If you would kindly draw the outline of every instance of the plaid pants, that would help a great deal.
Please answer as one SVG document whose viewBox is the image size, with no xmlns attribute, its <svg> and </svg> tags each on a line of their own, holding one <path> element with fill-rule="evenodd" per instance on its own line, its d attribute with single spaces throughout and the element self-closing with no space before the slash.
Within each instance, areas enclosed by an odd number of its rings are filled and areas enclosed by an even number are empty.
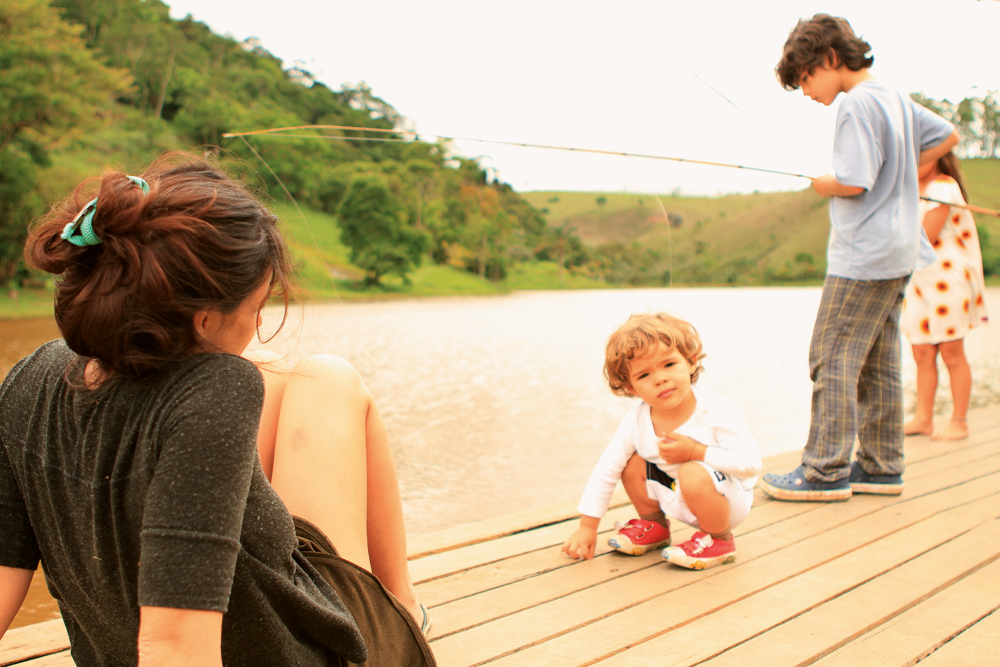
<svg viewBox="0 0 1000 667">
<path fill-rule="evenodd" d="M 869 474 L 901 474 L 903 470 L 903 417 L 899 322 L 904 291 L 910 276 L 896 279 L 864 281 L 828 276 L 825 281 L 810 347 L 810 377 L 813 382 L 810 433 L 802 458 L 807 479 L 819 482 L 832 482 L 848 477 L 855 436 L 859 439 L 858 460 Z"/>
</svg>

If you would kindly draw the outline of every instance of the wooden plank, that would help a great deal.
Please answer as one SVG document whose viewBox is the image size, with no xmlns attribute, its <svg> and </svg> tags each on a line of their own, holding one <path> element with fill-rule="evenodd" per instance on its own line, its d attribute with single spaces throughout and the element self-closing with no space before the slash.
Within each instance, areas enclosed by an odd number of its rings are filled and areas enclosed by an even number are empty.
<svg viewBox="0 0 1000 667">
<path fill-rule="evenodd" d="M 775 637 L 775 629 L 811 609 L 840 598 L 844 592 L 880 576 L 903 570 L 911 578 L 894 581 L 894 586 L 921 595 L 956 577 L 956 573 L 973 569 L 990 557 L 980 550 L 986 543 L 991 550 L 1000 550 L 1000 522 L 986 518 L 995 511 L 996 499 L 950 510 L 896 532 L 886 538 L 842 552 L 837 557 L 780 580 L 748 596 L 743 596 L 745 584 L 734 570 L 728 581 L 712 581 L 713 587 L 694 585 L 682 595 L 675 595 L 615 617 L 616 625 L 648 618 L 646 626 L 653 631 L 651 640 L 640 644 L 633 638 L 634 649 L 606 651 L 604 661 L 589 659 L 586 664 L 614 667 L 622 665 L 655 665 L 665 667 L 700 664 L 738 665 L 787 665 L 806 664 L 779 656 L 825 630 L 821 627 L 797 625 L 798 637 L 789 632 Z M 827 540 L 813 539 L 812 549 L 795 548 L 794 560 L 816 555 Z M 604 623 L 590 627 L 590 636 L 604 635 L 612 624 Z M 925 563 L 919 577 L 914 577 L 912 569 L 902 570 L 910 561 Z M 768 651 L 767 660 L 748 650 L 735 652 L 753 642 L 757 651 Z M 684 619 L 663 631 L 664 620 L 677 617 Z M 698 597 L 715 596 L 715 606 L 699 602 Z M 574 654 L 564 665 L 586 663 Z M 559 664 L 558 661 L 537 663 L 533 654 L 529 664 Z M 934 554 L 929 565 L 920 559 L 926 554 Z M 702 614 L 694 611 L 699 607 L 706 608 Z M 764 575 L 773 578 L 776 572 Z M 659 618 L 661 629 L 655 627 Z"/>
<path fill-rule="evenodd" d="M 774 665 L 811 664 L 831 651 L 859 637 L 979 568 L 1000 555 L 1000 520 L 994 520 L 951 540 L 831 600 L 819 607 L 797 616 L 779 626 L 724 653 L 715 659 L 702 663 L 706 667 L 739 664 L 748 667 L 770 667 Z M 897 536 L 892 536 L 879 545 L 881 553 L 866 554 L 874 560 L 895 549 L 900 542 Z M 868 567 L 868 562 L 863 563 L 854 558 L 845 558 L 836 569 L 843 571 L 843 567 Z M 994 513 L 1000 508 L 1000 497 L 990 504 Z"/>
<path fill-rule="evenodd" d="M 907 667 L 915 664 L 935 651 L 957 635 L 1000 608 L 1000 561 L 995 561 L 983 568 L 926 600 L 817 662 L 817 667 Z M 982 664 L 984 653 L 977 664 Z"/>
<path fill-rule="evenodd" d="M 497 562 L 509 558 L 562 544 L 574 530 L 575 519 L 559 523 L 522 531 L 485 542 L 481 542 L 434 554 L 409 562 L 412 580 L 417 583 L 431 580 Z M 601 522 L 600 531 L 606 532 L 612 529 L 615 521 L 619 520 L 624 521 L 634 517 L 634 509 L 630 505 L 611 510 Z"/>
<path fill-rule="evenodd" d="M 957 636 L 953 640 L 919 663 L 920 667 L 980 667 L 996 659 L 997 639 L 1000 635 L 1000 610 L 985 618 Z"/>
<path fill-rule="evenodd" d="M 76 667 L 73 661 L 69 650 L 65 650 L 57 653 L 27 661 L 18 664 L 18 667 Z"/>
<path fill-rule="evenodd" d="M 524 569 L 533 574 L 493 586 L 488 586 L 481 579 L 472 580 L 481 586 L 474 594 L 455 599 L 434 608 L 436 638 L 538 605 L 644 569 L 661 568 L 665 565 L 656 551 L 640 557 L 625 556 L 612 552 L 604 542 L 598 558 L 585 562 L 573 562 L 553 548 L 525 556 Z M 753 511 L 739 533 L 743 535 L 772 524 L 779 524 L 796 515 L 807 514 L 816 507 L 777 502 L 765 510 Z M 675 524 L 674 536 L 677 541 L 685 541 L 694 530 L 682 524 Z M 461 585 L 472 579 L 472 571 L 457 576 L 457 584 Z M 518 558 L 493 565 L 497 570 L 511 562 L 513 567 L 519 564 Z M 423 597 L 425 588 L 418 586 L 418 594 Z"/>
<path fill-rule="evenodd" d="M 408 538 L 408 556 L 411 560 L 460 547 L 487 541 L 531 528 L 541 527 L 579 517 L 577 510 L 578 500 L 527 511 L 519 514 L 487 520 L 423 535 Z M 610 508 L 619 507 L 630 503 L 624 489 L 619 486 L 611 498 Z"/>
<path fill-rule="evenodd" d="M 69 644 L 68 636 L 62 619 L 53 620 L 8 630 L 0 642 L 0 667 L 19 663 L 31 658 L 46 655 L 67 648 Z"/>
<path fill-rule="evenodd" d="M 810 512 L 739 538 L 740 559 L 735 566 L 699 572 L 682 571 L 664 564 L 607 582 L 494 621 L 487 622 L 457 635 L 436 639 L 432 644 L 441 666 L 476 664 L 494 657 L 514 653 L 508 663 L 567 665 L 566 658 L 571 655 L 581 663 L 606 656 L 622 648 L 621 642 L 633 642 L 662 633 L 666 619 L 682 619 L 686 623 L 722 606 L 822 564 L 839 555 L 862 548 L 887 534 L 942 513 L 946 508 L 995 491 L 1000 480 L 1000 473 L 969 484 L 948 488 L 938 494 L 919 496 L 905 502 L 886 504 L 885 498 L 862 496 L 845 504 L 823 505 Z M 709 586 L 698 586 L 700 581 L 718 579 L 722 582 L 735 582 L 733 590 L 713 581 Z M 921 546 L 939 538 L 935 535 L 920 536 Z M 655 613 L 637 613 L 635 609 L 656 608 Z M 711 591 L 693 594 L 695 588 Z M 593 561 L 576 567 L 592 567 Z M 627 558 L 614 553 L 608 557 Z"/>
<path fill-rule="evenodd" d="M 418 592 L 425 603 L 434 606 L 519 581 L 528 577 L 573 564 L 559 553 L 557 548 L 572 531 L 576 520 L 552 526 L 550 530 L 519 535 L 518 544 L 500 547 L 510 541 L 506 536 L 474 548 L 479 553 L 470 553 L 464 548 L 411 563 L 411 571 L 418 584 Z M 942 459 L 919 461 L 910 465 L 907 476 L 912 480 L 931 474 L 938 474 L 944 469 L 986 459 L 990 456 L 1000 454 L 1000 430 L 996 440 L 976 447 L 970 447 Z M 754 520 L 761 516 L 762 507 L 771 504 L 760 499 L 751 514 L 749 522 L 740 527 L 741 535 L 753 529 Z M 626 520 L 634 516 L 631 505 L 610 512 L 606 525 L 615 519 Z M 811 510 L 811 506 L 795 505 L 793 510 L 787 503 L 776 503 L 786 515 Z M 605 540 L 599 540 L 599 554 L 608 551 Z M 903 496 L 908 497 L 916 487 L 910 481 L 910 487 Z M 599 582 L 595 580 L 581 584 L 588 585 Z M 438 634 L 446 631 L 439 625 Z"/>
<path fill-rule="evenodd" d="M 562 555 L 554 545 L 551 549 L 537 551 L 526 557 L 517 557 L 495 562 L 484 568 L 475 568 L 418 586 L 418 593 L 436 607 L 453 601 L 453 606 L 435 608 L 436 628 L 435 635 L 440 636 L 468 626 L 488 621 L 491 615 L 506 615 L 544 601 L 543 596 L 558 597 L 646 566 L 656 566 L 659 562 L 655 554 L 643 557 L 652 561 L 635 564 L 633 559 L 616 560 L 622 565 L 594 565 L 585 570 L 566 572 L 556 576 L 551 574 L 559 568 L 577 566 Z M 912 483 L 904 496 L 874 499 L 869 496 L 867 502 L 886 503 L 898 502 L 921 493 L 933 492 L 965 479 L 972 474 L 983 474 L 1000 469 L 1000 455 L 992 458 L 967 461 L 958 457 L 952 459 L 963 463 L 947 470 L 938 470 Z M 798 514 L 818 510 L 822 505 L 775 502 L 753 510 L 748 520 L 739 530 L 741 542 L 748 533 L 777 521 L 785 521 Z M 882 506 L 869 504 L 846 513 L 835 509 L 836 522 L 853 518 L 856 511 L 873 511 Z M 479 592 L 497 591 L 484 599 L 474 598 Z M 818 530 L 830 528 L 832 519 L 826 518 Z M 1000 453 L 1000 442 L 992 444 L 992 452 Z M 546 574 L 544 581 L 534 579 L 534 574 Z M 452 627 L 450 618 L 461 624 Z M 682 530 L 676 533 L 682 539 L 685 534 Z M 741 547 L 741 559 L 746 557 Z M 858 503 L 862 496 L 851 502 Z"/>
</svg>

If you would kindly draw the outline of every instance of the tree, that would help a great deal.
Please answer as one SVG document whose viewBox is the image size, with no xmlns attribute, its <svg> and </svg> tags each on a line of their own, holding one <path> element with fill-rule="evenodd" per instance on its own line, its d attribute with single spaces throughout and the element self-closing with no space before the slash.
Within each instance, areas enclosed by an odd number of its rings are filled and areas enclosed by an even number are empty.
<svg viewBox="0 0 1000 667">
<path fill-rule="evenodd" d="M 27 231 L 27 222 L 41 210 L 42 200 L 34 191 L 38 166 L 46 166 L 50 149 L 69 144 L 73 139 L 105 122 L 114 98 L 128 89 L 130 81 L 126 72 L 105 67 L 94 59 L 80 37 L 81 28 L 64 22 L 46 0 L 4 0 L 0 7 L 0 282 L 9 281 L 14 272 Z"/>
<path fill-rule="evenodd" d="M 29 222 L 42 205 L 40 198 L 35 191 L 37 175 L 35 166 L 29 158 L 12 149 L 0 150 L 0 286 L 10 283 L 14 277 L 22 252 Z"/>
<path fill-rule="evenodd" d="M 577 228 L 569 226 L 569 222 L 564 222 L 561 226 L 552 228 L 552 232 L 554 236 L 559 268 L 558 273 L 560 285 L 564 284 L 565 253 L 566 247 Z"/>
<path fill-rule="evenodd" d="M 361 174 L 352 179 L 337 211 L 337 216 L 342 232 L 341 241 L 351 249 L 350 262 L 366 271 L 366 284 L 378 284 L 383 275 L 397 275 L 409 284 L 408 275 L 419 265 L 423 254 L 428 249 L 428 237 L 426 233 L 411 226 L 407 220 L 406 209 L 392 191 L 387 178 L 374 174 Z"/>
</svg>

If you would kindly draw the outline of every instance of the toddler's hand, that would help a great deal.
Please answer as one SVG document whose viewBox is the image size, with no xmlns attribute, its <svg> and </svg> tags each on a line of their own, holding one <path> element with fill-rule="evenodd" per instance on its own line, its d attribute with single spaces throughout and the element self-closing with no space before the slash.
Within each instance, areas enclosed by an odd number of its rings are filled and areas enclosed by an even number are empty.
<svg viewBox="0 0 1000 667">
<path fill-rule="evenodd" d="M 687 436 L 674 433 L 667 433 L 659 444 L 659 448 L 660 456 L 669 464 L 677 464 L 686 462 L 692 459 L 692 456 L 698 443 Z"/>
<path fill-rule="evenodd" d="M 581 526 L 573 534 L 562 546 L 562 552 L 568 556 L 575 559 L 582 558 L 586 560 L 592 559 L 595 554 L 595 548 L 597 535 L 597 531 Z"/>
</svg>

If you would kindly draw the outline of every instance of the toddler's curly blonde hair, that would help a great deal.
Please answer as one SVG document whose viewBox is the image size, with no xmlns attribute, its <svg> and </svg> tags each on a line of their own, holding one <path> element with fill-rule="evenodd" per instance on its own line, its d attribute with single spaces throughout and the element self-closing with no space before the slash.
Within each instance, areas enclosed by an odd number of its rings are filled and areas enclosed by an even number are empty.
<svg viewBox="0 0 1000 667">
<path fill-rule="evenodd" d="M 660 342 L 671 348 L 676 348 L 691 364 L 693 368 L 690 382 L 695 383 L 703 369 L 701 360 L 706 356 L 702 350 L 702 342 L 695 328 L 687 321 L 666 313 L 633 315 L 609 337 L 606 347 L 604 374 L 612 391 L 618 395 L 631 397 L 629 363 Z"/>
</svg>

